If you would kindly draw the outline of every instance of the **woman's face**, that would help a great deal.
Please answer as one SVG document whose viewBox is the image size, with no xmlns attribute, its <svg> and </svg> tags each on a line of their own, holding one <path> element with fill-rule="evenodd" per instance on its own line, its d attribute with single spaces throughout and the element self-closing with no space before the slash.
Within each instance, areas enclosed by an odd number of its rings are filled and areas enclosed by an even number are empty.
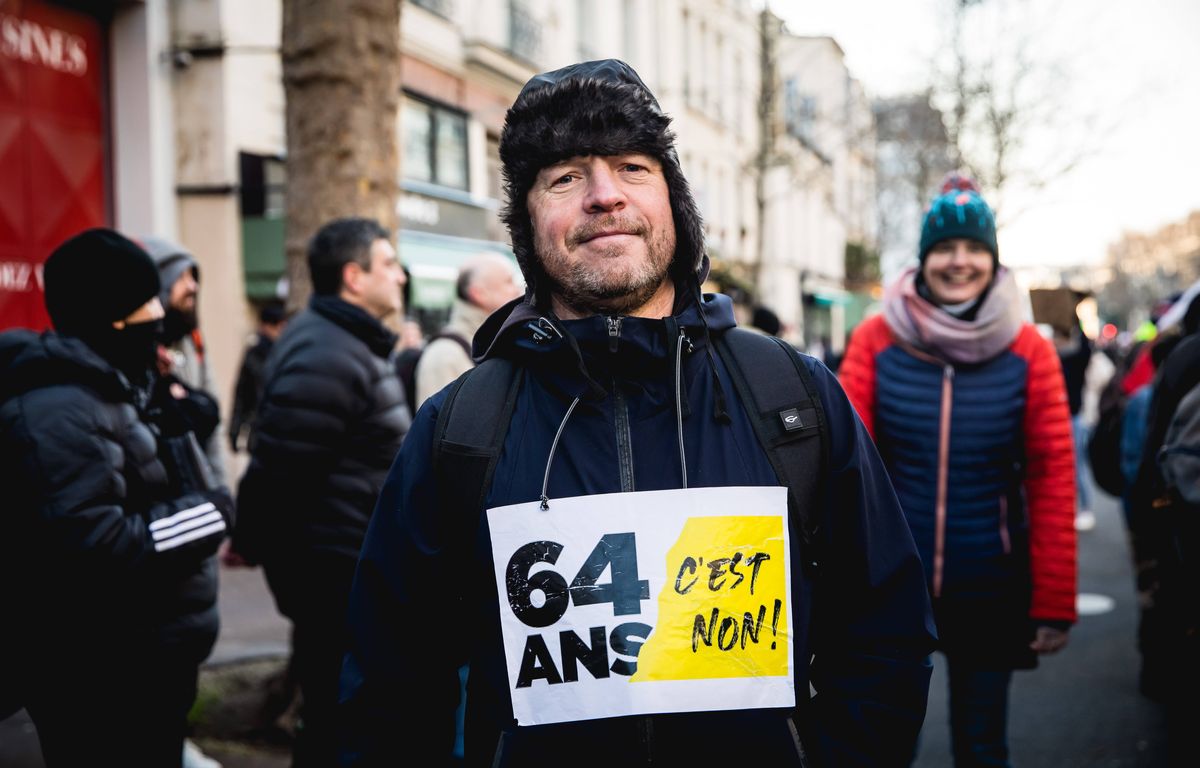
<svg viewBox="0 0 1200 768">
<path fill-rule="evenodd" d="M 952 238 L 940 241 L 931 248 L 925 259 L 922 275 L 936 303 L 940 305 L 958 305 L 975 300 L 982 294 L 994 277 L 993 254 L 982 242 L 966 238 Z"/>
</svg>

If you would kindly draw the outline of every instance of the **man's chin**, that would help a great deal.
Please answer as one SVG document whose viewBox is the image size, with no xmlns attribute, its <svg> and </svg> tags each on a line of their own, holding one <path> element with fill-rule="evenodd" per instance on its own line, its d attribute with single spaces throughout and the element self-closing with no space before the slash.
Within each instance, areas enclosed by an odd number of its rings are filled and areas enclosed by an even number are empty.
<svg viewBox="0 0 1200 768">
<path fill-rule="evenodd" d="M 648 303 L 658 291 L 666 280 L 665 276 L 662 280 L 639 284 L 630 284 L 628 280 L 596 281 L 584 286 L 576 286 L 569 288 L 559 287 L 556 292 L 561 300 L 579 314 L 602 314 L 627 315 Z"/>
</svg>

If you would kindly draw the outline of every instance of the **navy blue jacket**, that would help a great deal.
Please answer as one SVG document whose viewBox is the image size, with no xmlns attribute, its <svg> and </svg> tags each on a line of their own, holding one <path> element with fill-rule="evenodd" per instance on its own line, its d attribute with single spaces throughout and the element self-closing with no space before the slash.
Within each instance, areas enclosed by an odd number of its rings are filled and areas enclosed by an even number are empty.
<svg viewBox="0 0 1200 768">
<path fill-rule="evenodd" d="M 759 757 L 781 764 L 798 763 L 795 735 L 784 710 L 658 715 L 517 728 L 513 725 L 486 516 L 470 542 L 455 541 L 453 531 L 473 528 L 441 516 L 430 458 L 436 416 L 446 397 L 445 390 L 424 403 L 385 484 L 364 545 L 351 601 L 352 647 L 343 670 L 344 761 L 354 765 L 396 765 L 415 750 L 448 753 L 454 737 L 452 713 L 457 701 L 457 666 L 470 661 L 466 739 L 467 764 L 485 764 L 522 765 L 556 756 L 574 764 L 683 764 L 683 760 Z M 684 434 L 689 486 L 779 485 L 720 358 L 708 355 L 700 308 L 685 298 L 675 317 L 664 320 L 594 317 L 567 322 L 540 316 L 526 303 L 492 317 L 476 338 L 476 348 L 520 362 L 527 370 L 486 507 L 538 500 L 551 442 L 573 397 L 583 397 L 563 431 L 549 478 L 549 497 L 680 488 L 673 373 L 675 328 L 686 334 L 693 348 L 683 354 Z M 817 585 L 798 567 L 792 570 L 794 645 L 799 732 L 816 735 L 804 745 L 836 765 L 905 764 L 924 716 L 934 632 L 921 565 L 895 495 L 872 443 L 830 371 L 805 357 L 819 392 L 832 440 L 823 491 L 823 566 Z M 712 335 L 733 327 L 732 306 L 724 295 L 704 299 L 704 313 Z M 455 573 L 456 549 L 470 546 L 468 574 Z M 727 402 L 729 422 L 716 418 L 719 379 Z M 810 681 L 818 693 L 808 704 Z"/>
</svg>

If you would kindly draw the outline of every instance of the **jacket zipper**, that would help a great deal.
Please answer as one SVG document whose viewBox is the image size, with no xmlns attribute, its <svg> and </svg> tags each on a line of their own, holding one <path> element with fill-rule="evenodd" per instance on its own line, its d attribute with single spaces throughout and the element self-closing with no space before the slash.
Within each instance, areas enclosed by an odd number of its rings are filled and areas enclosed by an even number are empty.
<svg viewBox="0 0 1200 768">
<path fill-rule="evenodd" d="M 1008 503 L 1007 494 L 1000 495 L 1000 522 L 999 531 L 1004 553 L 1011 554 L 1011 545 L 1010 536 L 1008 528 L 1008 511 L 1007 507 Z"/>
<path fill-rule="evenodd" d="M 936 507 L 935 547 L 932 591 L 934 597 L 940 597 L 942 586 L 944 558 L 945 532 L 947 513 L 948 470 L 951 410 L 953 388 L 954 368 L 947 363 L 943 368 L 943 377 L 939 429 L 938 465 Z"/>
<path fill-rule="evenodd" d="M 650 715 L 641 719 L 640 727 L 641 735 L 646 752 L 646 765 L 651 767 L 654 763 L 653 744 L 654 739 L 653 728 L 653 719 Z"/>
<path fill-rule="evenodd" d="M 631 434 L 626 400 L 614 378 L 613 384 L 614 406 L 614 416 L 621 487 L 622 492 L 634 492 L 634 478 Z"/>
<path fill-rule="evenodd" d="M 620 333 L 622 318 L 617 315 L 612 317 L 606 317 L 607 328 L 609 339 L 609 352 L 616 353 L 618 349 L 618 342 Z"/>
<path fill-rule="evenodd" d="M 615 377 L 612 382 L 612 389 L 614 401 L 614 417 L 621 488 L 622 493 L 635 491 L 632 450 L 632 446 L 627 403 Z M 609 351 L 613 353 L 617 351 L 621 328 L 622 318 L 618 316 L 605 317 L 609 339 Z"/>
</svg>

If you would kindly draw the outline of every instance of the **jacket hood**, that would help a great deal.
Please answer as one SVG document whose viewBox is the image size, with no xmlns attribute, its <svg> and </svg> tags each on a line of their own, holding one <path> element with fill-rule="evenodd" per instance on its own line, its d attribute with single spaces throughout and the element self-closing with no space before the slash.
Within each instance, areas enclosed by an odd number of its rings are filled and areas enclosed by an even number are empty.
<svg viewBox="0 0 1200 768">
<path fill-rule="evenodd" d="M 0 334 L 0 401 L 40 387 L 62 384 L 80 384 L 90 387 L 109 400 L 132 400 L 132 393 L 124 378 L 108 363 L 81 340 L 47 331 L 41 334 L 26 330 L 15 330 Z"/>
<path fill-rule="evenodd" d="M 169 239 L 153 236 L 145 236 L 138 241 L 151 257 L 159 272 L 161 283 L 159 298 L 165 308 L 169 306 L 171 289 L 180 276 L 186 271 L 190 269 L 195 280 L 199 282 L 199 267 L 195 257 L 183 246 Z"/>
<path fill-rule="evenodd" d="M 501 216 L 508 227 L 515 256 L 525 278 L 527 295 L 537 303 L 544 301 L 549 284 L 535 254 L 526 197 L 538 172 L 548 165 L 574 156 L 609 156 L 627 152 L 643 153 L 659 159 L 669 192 L 671 210 L 676 231 L 676 249 L 670 272 L 678 282 L 707 270 L 702 220 L 680 165 L 669 120 L 650 91 L 629 64 L 613 59 L 580 63 L 535 76 L 524 87 L 506 116 L 499 147 L 507 200 Z"/>
</svg>

